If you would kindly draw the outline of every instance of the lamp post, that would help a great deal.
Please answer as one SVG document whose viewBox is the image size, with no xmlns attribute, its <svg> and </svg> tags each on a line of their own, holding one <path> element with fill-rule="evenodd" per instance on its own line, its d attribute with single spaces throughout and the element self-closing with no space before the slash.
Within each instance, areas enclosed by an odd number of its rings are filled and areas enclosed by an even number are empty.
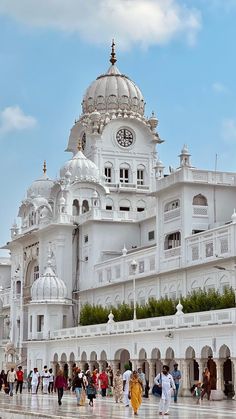
<svg viewBox="0 0 236 419">
<path fill-rule="evenodd" d="M 130 265 L 132 270 L 133 278 L 133 320 L 136 320 L 137 316 L 136 318 L 136 272 L 138 264 L 137 264 L 136 260 L 132 260 Z"/>
</svg>

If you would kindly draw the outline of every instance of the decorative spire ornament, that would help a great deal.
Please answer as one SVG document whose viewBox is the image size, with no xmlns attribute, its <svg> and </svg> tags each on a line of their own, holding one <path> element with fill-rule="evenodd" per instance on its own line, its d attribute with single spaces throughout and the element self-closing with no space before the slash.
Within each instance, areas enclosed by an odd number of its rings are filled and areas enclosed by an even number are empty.
<svg viewBox="0 0 236 419">
<path fill-rule="evenodd" d="M 115 64 L 117 60 L 116 58 L 115 47 L 115 43 L 113 38 L 111 48 L 112 48 L 110 61 L 113 66 Z"/>
<path fill-rule="evenodd" d="M 44 176 L 46 176 L 47 168 L 46 164 L 46 160 L 44 160 L 43 166 L 43 170 Z"/>
</svg>

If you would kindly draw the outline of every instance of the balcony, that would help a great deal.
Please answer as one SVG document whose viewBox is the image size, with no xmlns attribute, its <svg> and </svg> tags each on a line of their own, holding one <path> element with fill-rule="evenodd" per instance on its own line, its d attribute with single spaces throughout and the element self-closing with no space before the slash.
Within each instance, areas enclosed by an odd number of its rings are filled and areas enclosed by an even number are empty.
<svg viewBox="0 0 236 419">
<path fill-rule="evenodd" d="M 56 330 L 51 333 L 50 339 L 58 339 L 67 338 L 67 339 L 105 336 L 110 335 L 120 335 L 128 333 L 144 333 L 147 331 L 154 332 L 161 331 L 165 331 L 197 328 L 215 325 L 222 326 L 227 325 L 235 325 L 236 321 L 236 311 L 235 307 L 230 309 L 218 310 L 211 311 L 183 314 L 179 316 L 174 315 L 170 316 L 141 319 L 127 321 L 102 324 L 85 326 L 80 326 L 72 328 Z"/>
</svg>

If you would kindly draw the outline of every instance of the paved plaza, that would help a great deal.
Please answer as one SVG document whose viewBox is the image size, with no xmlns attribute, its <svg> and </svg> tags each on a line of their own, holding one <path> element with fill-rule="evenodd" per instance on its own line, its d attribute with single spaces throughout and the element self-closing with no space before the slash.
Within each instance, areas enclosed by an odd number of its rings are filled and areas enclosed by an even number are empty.
<svg viewBox="0 0 236 419">
<path fill-rule="evenodd" d="M 66 393 L 63 398 L 63 404 L 59 407 L 57 403 L 57 395 L 41 395 L 43 394 L 33 395 L 29 394 L 15 395 L 11 397 L 1 393 L 0 396 L 0 418 L 4 419 L 9 418 L 15 419 L 32 418 L 79 418 L 111 418 L 118 419 L 134 417 L 131 408 L 127 408 L 122 404 L 116 404 L 112 398 L 101 399 L 99 396 L 95 401 L 93 409 L 87 405 L 83 407 L 77 407 L 75 395 Z M 236 401 L 231 400 L 218 402 L 204 400 L 201 405 L 196 405 L 192 398 L 180 398 L 177 404 L 172 403 L 169 416 L 173 419 L 201 419 L 205 418 L 210 419 L 218 419 L 223 418 L 236 419 Z M 153 419 L 159 417 L 158 412 L 157 400 L 152 397 L 145 399 L 139 411 L 139 417 Z"/>
</svg>

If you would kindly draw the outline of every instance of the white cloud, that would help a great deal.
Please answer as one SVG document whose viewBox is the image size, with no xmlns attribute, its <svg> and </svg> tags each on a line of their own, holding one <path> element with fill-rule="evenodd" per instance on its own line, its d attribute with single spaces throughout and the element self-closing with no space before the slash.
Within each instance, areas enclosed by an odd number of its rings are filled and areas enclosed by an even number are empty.
<svg viewBox="0 0 236 419">
<path fill-rule="evenodd" d="M 227 85 L 226 87 L 223 83 L 219 82 L 214 82 L 212 85 L 212 90 L 217 93 L 227 93 L 228 91 Z"/>
<path fill-rule="evenodd" d="M 177 37 L 181 36 L 191 44 L 195 42 L 196 33 L 201 29 L 201 15 L 198 10 L 184 5 L 181 0 L 61 0 L 14 0 L 1 0 L 0 5 L 0 14 L 4 14 L 21 22 L 30 26 L 54 28 L 55 29 L 67 32 L 77 32 L 80 36 L 89 41 L 95 43 L 102 43 L 107 42 L 114 37 L 121 48 L 128 48 L 134 43 L 138 43 L 145 47 L 155 44 L 163 44 Z"/>
<path fill-rule="evenodd" d="M 230 118 L 225 118 L 222 122 L 222 137 L 224 141 L 231 144 L 235 144 L 236 142 L 236 119 Z"/>
<path fill-rule="evenodd" d="M 34 128 L 37 123 L 36 119 L 33 117 L 29 115 L 24 114 L 24 113 L 19 106 L 10 106 L 12 107 L 7 107 L 0 112 L 0 134 L 5 134 L 14 131 L 29 129 Z"/>
</svg>

